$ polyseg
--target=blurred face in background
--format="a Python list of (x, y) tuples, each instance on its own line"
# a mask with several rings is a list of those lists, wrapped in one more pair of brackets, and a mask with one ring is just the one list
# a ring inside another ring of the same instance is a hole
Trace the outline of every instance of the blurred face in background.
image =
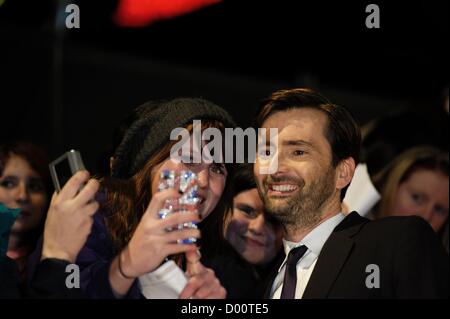
[(408, 179), (402, 182), (399, 186), (396, 193), (390, 210), (394, 215), (401, 216), (415, 215), (420, 216), (427, 220), (436, 232), (440, 230), (448, 217), (449, 197), (449, 178), (441, 172), (427, 169), (418, 169), (411, 174)]
[(281, 247), (282, 230), (280, 226), (276, 226), (267, 220), (267, 216), (264, 212), (264, 207), (256, 187), (242, 192), (236, 195), (233, 200), (233, 207), (232, 216), (226, 228), (225, 236), (228, 241), (243, 258), (250, 263), (260, 265), (266, 264), (274, 259)]
[(17, 218), (12, 228), (12, 233), (20, 233), (29, 231), (39, 226), (44, 214), (48, 199), (43, 181), (37, 172), (31, 168), (30, 164), (22, 157), (14, 154), (11, 154), (0, 177), (0, 202), (6, 206), (12, 208), (20, 208), (21, 212)]

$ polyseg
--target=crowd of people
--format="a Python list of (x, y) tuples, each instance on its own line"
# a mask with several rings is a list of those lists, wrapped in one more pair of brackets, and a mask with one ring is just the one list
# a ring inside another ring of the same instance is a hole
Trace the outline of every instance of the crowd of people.
[[(180, 98), (164, 101), (150, 101), (136, 108), (122, 123), (115, 134), (109, 176), (94, 178), (86, 171), (79, 171), (70, 178), (59, 193), (51, 191), (47, 156), (38, 146), (25, 142), (12, 142), (0, 146), (0, 185), (1, 223), (12, 208), (21, 210), (11, 227), (2, 227), (1, 239), (7, 250), (0, 258), (0, 298), (144, 298), (142, 278), (153, 275), (168, 262), (174, 262), (186, 277), (186, 282), (177, 294), (178, 298), (213, 299), (271, 298), (277, 299), (324, 298), (448, 298), (448, 243), (449, 165), (448, 152), (433, 145), (417, 145), (397, 154), (370, 177), (382, 197), (367, 217), (342, 209), (342, 201), (361, 157), (362, 138), (360, 128), (345, 107), (336, 104), (311, 89), (295, 88), (275, 92), (263, 101), (255, 120), (257, 128), (278, 129), (276, 148), (271, 140), (259, 145), (255, 163), (229, 163), (225, 161), (192, 161), (196, 154), (193, 146), (187, 160), (175, 161), (170, 150), (181, 140), (172, 140), (171, 131), (182, 127), (192, 136), (195, 132), (194, 121), (201, 120), (200, 132), (220, 131), (236, 127), (235, 121), (222, 107), (201, 98)], [(197, 176), (195, 183), (198, 202), (179, 213), (160, 218), (160, 210), (183, 195), (173, 187), (159, 190), (160, 176), (167, 171), (189, 171)], [(66, 268), (74, 263), (80, 269), (80, 288), (68, 287)], [(368, 267), (375, 265), (381, 275), (368, 283)], [(209, 147), (208, 141), (202, 141), (201, 150)], [(193, 138), (183, 142), (191, 146)]]

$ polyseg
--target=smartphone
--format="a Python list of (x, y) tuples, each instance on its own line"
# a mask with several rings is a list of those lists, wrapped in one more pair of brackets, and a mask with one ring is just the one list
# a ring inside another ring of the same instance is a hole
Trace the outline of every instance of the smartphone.
[(50, 172), (54, 186), (55, 190), (59, 193), (64, 185), (69, 180), (72, 175), (81, 170), (85, 170), (85, 167), (79, 151), (72, 149), (50, 163), (49, 166)]
[[(178, 199), (170, 199), (166, 201), (163, 207), (159, 212), (159, 217), (163, 219), (172, 214), (186, 211), (187, 209), (196, 207), (199, 203), (198, 190), (198, 186), (195, 182), (198, 178), (196, 174), (190, 171), (182, 171), (178, 172), (170, 170), (165, 170), (161, 172), (158, 187), (158, 191), (162, 191), (169, 188), (177, 189), (182, 196)], [(178, 229), (189, 228), (199, 228), (195, 222), (189, 222), (177, 226)], [(197, 242), (196, 238), (188, 238), (179, 240), (179, 243), (189, 244)], [(165, 230), (170, 231), (175, 230), (172, 228), (168, 228)]]

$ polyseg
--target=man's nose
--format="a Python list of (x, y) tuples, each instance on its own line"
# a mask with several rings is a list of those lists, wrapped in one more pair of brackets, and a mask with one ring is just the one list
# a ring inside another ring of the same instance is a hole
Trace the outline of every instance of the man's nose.
[(286, 166), (284, 164), (280, 163), (279, 163), (277, 168), (276, 171), (269, 175), (274, 179), (281, 178), (285, 175), (288, 170)]
[(285, 173), (288, 169), (289, 166), (287, 162), (288, 160), (284, 153), (285, 152), (278, 151), (276, 154), (276, 165), (273, 165), (272, 168), (274, 168), (275, 173), (273, 174), (281, 174)]

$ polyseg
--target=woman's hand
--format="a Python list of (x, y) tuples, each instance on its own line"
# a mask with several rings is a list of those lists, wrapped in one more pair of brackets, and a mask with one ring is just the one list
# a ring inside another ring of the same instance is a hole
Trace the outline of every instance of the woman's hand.
[(186, 252), (186, 272), (189, 277), (188, 283), (180, 294), (180, 299), (224, 299), (226, 296), (226, 291), (220, 283), (220, 282), (215, 275), (214, 271), (203, 266), (200, 261), (200, 256), (196, 251)]
[[(163, 207), (166, 200), (179, 198), (180, 194), (173, 189), (168, 189), (155, 194), (137, 227), (130, 241), (125, 249), (118, 256), (121, 260), (119, 273), (124, 274), (126, 279), (136, 278), (157, 268), (167, 256), (174, 254), (197, 250), (196, 244), (184, 244), (180, 242), (187, 238), (200, 238), (200, 231), (197, 229), (184, 229), (178, 230), (176, 225), (192, 222), (199, 222), (199, 217), (197, 212), (174, 213), (163, 219), (159, 217), (158, 213)], [(168, 232), (166, 228), (175, 228), (175, 230)]]
[[(182, 244), (180, 241), (186, 238), (200, 238), (200, 231), (197, 229), (184, 229), (178, 230), (177, 225), (189, 222), (199, 222), (198, 212), (175, 213), (170, 215), (163, 219), (159, 217), (158, 213), (163, 207), (166, 200), (179, 198), (180, 194), (173, 189), (168, 189), (154, 194), (130, 241), (124, 250), (115, 258), (111, 264), (109, 274), (110, 283), (114, 293), (119, 297), (125, 295), (131, 286), (135, 278), (154, 270), (160, 265), (167, 256), (174, 254), (191, 251), (195, 251), (197, 248), (195, 244)], [(175, 230), (168, 232), (166, 228), (175, 228)]]
[[(89, 180), (90, 174), (86, 171), (79, 171), (71, 177), (61, 190), (59, 194), (54, 193), (52, 199), (45, 223), (44, 237), (42, 253), (42, 259), (49, 258), (58, 258), (74, 263), (77, 255), (85, 243), (90, 232), (93, 221), (93, 214), (99, 209), (99, 204), (93, 200), (96, 193), (99, 187), (98, 181), (94, 179)], [(85, 182), (84, 186), (78, 194), (78, 192)]]

